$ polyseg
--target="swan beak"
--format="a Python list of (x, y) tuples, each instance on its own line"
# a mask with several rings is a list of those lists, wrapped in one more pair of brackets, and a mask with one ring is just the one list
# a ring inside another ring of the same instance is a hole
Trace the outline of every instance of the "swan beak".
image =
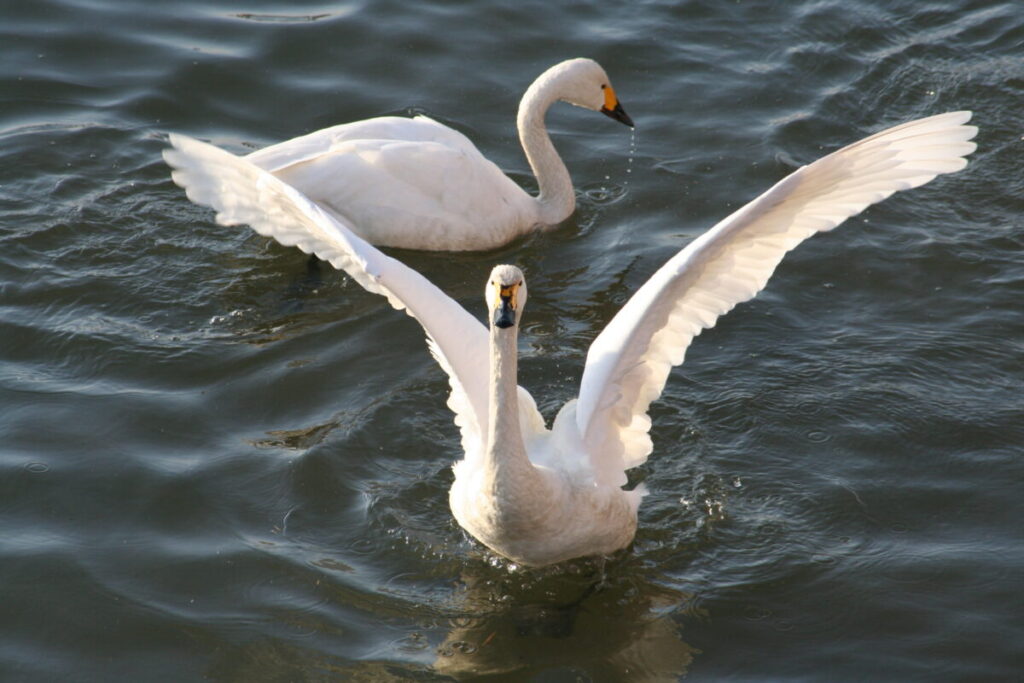
[(516, 311), (516, 299), (518, 284), (499, 288), (499, 300), (493, 311), (493, 325), (500, 329), (506, 329), (515, 325)]
[(624, 110), (615, 93), (612, 87), (607, 85), (603, 87), (605, 99), (605, 103), (600, 110), (603, 114), (632, 128), (635, 127), (633, 121)]

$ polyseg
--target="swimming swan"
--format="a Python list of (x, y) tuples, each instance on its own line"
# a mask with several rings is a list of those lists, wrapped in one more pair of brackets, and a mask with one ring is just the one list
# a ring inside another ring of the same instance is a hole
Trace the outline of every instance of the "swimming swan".
[(679, 251), (634, 294), (590, 345), (577, 399), (567, 402), (548, 431), (529, 393), (517, 385), (517, 333), (528, 295), (524, 274), (514, 266), (496, 266), (485, 288), (490, 330), (418, 273), (370, 246), (324, 208), (255, 165), (209, 145), (175, 135), (165, 157), (193, 201), (217, 209), (217, 221), (225, 225), (248, 224), (260, 233), (329, 261), (368, 290), (385, 296), (396, 309), (403, 309), (423, 326), (433, 356), (449, 376), (451, 391), (448, 402), (460, 430), (464, 458), (454, 465), (455, 480), (450, 491), (450, 507), (461, 526), (495, 552), (523, 565), (545, 565), (580, 556), (608, 554), (632, 542), (643, 488), (624, 490), (627, 470), (643, 463), (652, 450), (648, 405), (660, 395), (672, 366), (680, 364), (691, 340), (720, 316), (760, 291), (786, 252), (815, 233), (828, 230), (898, 190), (912, 188), (964, 167), (977, 129), (966, 125), (971, 112), (952, 112), (899, 125), (852, 144), (794, 172)]
[(622, 107), (603, 68), (592, 60), (579, 58), (561, 62), (542, 73), (527, 90), (519, 105), (517, 124), (521, 144), (539, 185), (539, 196), (532, 197), (481, 154), (466, 136), (425, 116), (375, 118), (335, 126), (262, 149), (245, 157), (248, 161), (293, 186), (366, 241), (381, 246), (428, 250), (484, 250), (496, 248), (538, 227), (558, 224), (574, 212), (575, 198), (571, 177), (548, 136), (544, 121), (548, 108), (558, 100), (601, 112), (631, 127), (633, 123)]

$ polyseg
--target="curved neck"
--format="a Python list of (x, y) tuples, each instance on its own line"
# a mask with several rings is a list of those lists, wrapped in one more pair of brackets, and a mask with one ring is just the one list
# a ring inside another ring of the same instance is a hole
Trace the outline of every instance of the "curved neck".
[(484, 469), (489, 485), (504, 490), (523, 484), (538, 475), (527, 455), (520, 428), (517, 380), (517, 326), (506, 329), (491, 328), (488, 431), (484, 459)]
[(539, 210), (539, 219), (542, 224), (556, 224), (566, 219), (575, 209), (575, 197), (571, 178), (566, 167), (551, 142), (544, 121), (547, 110), (559, 98), (555, 88), (556, 82), (541, 77), (529, 87), (521, 100), (517, 117), (517, 126), (522, 147), (539, 186), (539, 194), (536, 200)]

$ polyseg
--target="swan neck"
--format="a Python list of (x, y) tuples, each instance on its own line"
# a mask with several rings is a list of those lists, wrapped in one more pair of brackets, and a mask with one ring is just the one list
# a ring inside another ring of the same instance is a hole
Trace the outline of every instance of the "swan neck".
[(539, 193), (535, 200), (538, 205), (540, 223), (545, 224), (556, 224), (568, 218), (575, 208), (575, 197), (571, 178), (567, 169), (551, 141), (545, 125), (545, 116), (550, 106), (560, 98), (556, 81), (547, 79), (542, 75), (525, 93), (520, 103), (517, 119), (517, 126), (521, 144), (529, 164), (538, 182)]
[(485, 452), (486, 470), (496, 486), (499, 480), (509, 477), (516, 479), (522, 476), (528, 476), (533, 470), (526, 453), (520, 428), (517, 375), (517, 325), (507, 329), (491, 328), (491, 346), (489, 388), (490, 392), (487, 447)]

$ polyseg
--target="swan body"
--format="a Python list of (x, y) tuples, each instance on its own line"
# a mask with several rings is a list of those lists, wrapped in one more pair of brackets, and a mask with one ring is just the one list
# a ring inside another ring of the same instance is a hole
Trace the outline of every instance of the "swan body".
[(165, 157), (193, 201), (213, 207), (222, 225), (248, 224), (258, 232), (330, 261), (368, 290), (384, 296), (423, 325), (432, 354), (450, 378), (449, 404), (460, 432), (464, 458), (455, 464), (449, 504), (456, 519), (469, 533), (497, 553), (525, 565), (545, 565), (580, 556), (605, 555), (628, 545), (634, 536), (643, 489), (624, 490), (627, 470), (643, 463), (652, 451), (648, 407), (661, 393), (672, 367), (681, 363), (691, 340), (720, 316), (760, 291), (786, 252), (815, 233), (828, 230), (898, 190), (920, 186), (939, 175), (960, 170), (975, 147), (969, 112), (953, 112), (906, 123), (876, 134), (801, 167), (686, 246), (651, 276), (615, 315), (589, 348), (577, 399), (567, 402), (548, 430), (530, 394), (517, 384), (516, 334), (528, 293), (522, 271), (512, 266), (496, 267), (484, 292), (490, 316), (488, 329), (421, 275), (372, 247), (327, 209), (248, 161), (183, 136), (173, 136)]
[(559, 63), (542, 73), (527, 90), (520, 103), (517, 124), (522, 145), (540, 187), (539, 196), (529, 195), (482, 154), (465, 135), (425, 116), (375, 118), (331, 127), (259, 150), (245, 157), (248, 161), (294, 187), (368, 242), (381, 246), (428, 250), (482, 250), (495, 248), (541, 226), (556, 225), (570, 216), (575, 207), (575, 195), (569, 174), (551, 142), (543, 121), (549, 106), (560, 100), (604, 113), (628, 125), (633, 125), (618, 101), (604, 70), (594, 60), (580, 58)]

